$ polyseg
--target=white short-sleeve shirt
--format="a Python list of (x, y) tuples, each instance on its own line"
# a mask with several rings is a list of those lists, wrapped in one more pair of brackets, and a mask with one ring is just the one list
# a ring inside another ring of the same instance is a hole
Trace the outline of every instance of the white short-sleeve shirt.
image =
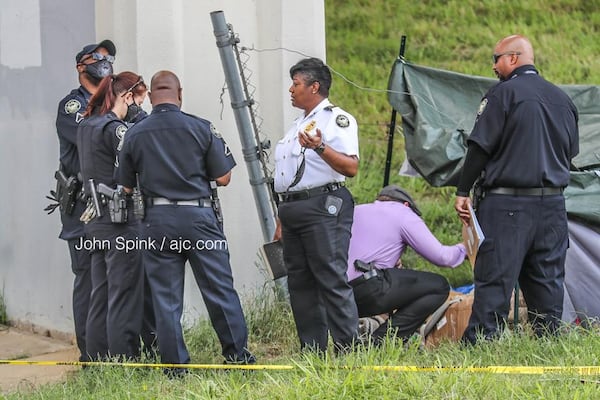
[(312, 120), (316, 122), (315, 130), (320, 128), (324, 144), (339, 152), (351, 156), (359, 156), (358, 133), (358, 127), (354, 117), (340, 108), (332, 105), (328, 99), (324, 99), (306, 116), (302, 115), (297, 118), (285, 135), (277, 144), (275, 151), (275, 170), (274, 183), (275, 191), (279, 193), (287, 192), (288, 187), (290, 192), (304, 190), (334, 182), (341, 182), (345, 180), (345, 176), (337, 172), (332, 168), (314, 151), (310, 149), (305, 149), (305, 170), (301, 180), (294, 186), (290, 188), (301, 162), (302, 148), (299, 143), (298, 135)]

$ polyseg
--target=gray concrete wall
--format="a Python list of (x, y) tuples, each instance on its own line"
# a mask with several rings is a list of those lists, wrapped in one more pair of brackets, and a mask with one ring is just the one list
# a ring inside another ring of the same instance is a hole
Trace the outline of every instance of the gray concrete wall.
[[(156, 70), (171, 69), (180, 76), (184, 90), (183, 110), (212, 120), (230, 145), (238, 163), (230, 185), (220, 191), (225, 214), (225, 230), (228, 238), (236, 286), (243, 296), (249, 296), (265, 281), (257, 267), (257, 250), (263, 239), (228, 94), (221, 95), (225, 80), (216, 46), (209, 12), (223, 9), (227, 21), (239, 35), (242, 46), (259, 49), (285, 48), (324, 58), (325, 52), (323, 0), (304, 1), (301, 14), (293, 2), (270, 0), (207, 0), (199, 1), (177, 0), (66, 0), (54, 1), (30, 0), (0, 0), (0, 165), (0, 292), (4, 298), (9, 318), (60, 332), (72, 332), (71, 287), (73, 278), (66, 243), (57, 238), (61, 223), (57, 214), (48, 216), (42, 211), (48, 202), (44, 197), (54, 185), (53, 173), (58, 163), (58, 143), (54, 124), (58, 101), (77, 85), (74, 56), (86, 44), (109, 38), (117, 45), (116, 72), (127, 70), (138, 72), (148, 81)], [(258, 102), (264, 136), (275, 142), (298, 111), (290, 107), (288, 69), (302, 55), (284, 50), (250, 51), (245, 56), (255, 90), (254, 97)], [(192, 277), (187, 275), (184, 320), (191, 323), (206, 312)], [(150, 112), (150, 106), (147, 102), (143, 107)]]

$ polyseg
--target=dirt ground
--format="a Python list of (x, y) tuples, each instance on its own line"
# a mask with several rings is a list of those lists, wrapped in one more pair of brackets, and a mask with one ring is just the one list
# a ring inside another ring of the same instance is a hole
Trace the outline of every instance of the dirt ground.
[[(79, 366), (33, 365), (11, 365), (10, 361), (14, 360), (39, 361), (78, 361), (78, 350), (72, 342), (49, 337), (10, 327), (0, 325), (0, 375), (0, 397), (4, 394), (16, 392), (26, 392), (40, 385), (64, 381), (70, 372), (78, 370)], [(9, 360), (8, 364), (2, 362)]]

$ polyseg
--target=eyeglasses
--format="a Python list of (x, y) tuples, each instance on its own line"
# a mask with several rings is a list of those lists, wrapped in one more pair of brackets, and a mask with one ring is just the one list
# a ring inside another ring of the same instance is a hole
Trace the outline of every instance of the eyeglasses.
[(507, 52), (505, 52), (497, 54), (493, 54), (492, 59), (493, 59), (493, 63), (496, 64), (500, 58), (501, 57), (507, 55), (520, 55), (521, 53), (522, 52), (509, 51)]
[(82, 62), (86, 60), (93, 59), (97, 61), (99, 61), (106, 60), (112, 64), (114, 62), (115, 58), (114, 56), (110, 55), (105, 55), (95, 52), (90, 54), (90, 55), (91, 56), (81, 60)]
[(129, 92), (131, 92), (139, 85), (144, 83), (142, 76), (139, 76), (139, 78), (137, 82), (127, 90), (126, 90), (125, 94)]

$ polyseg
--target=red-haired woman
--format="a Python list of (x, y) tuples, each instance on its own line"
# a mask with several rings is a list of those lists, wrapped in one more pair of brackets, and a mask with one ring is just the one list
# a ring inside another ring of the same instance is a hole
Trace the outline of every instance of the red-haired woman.
[(142, 329), (144, 289), (143, 271), (138, 243), (138, 223), (133, 216), (131, 199), (119, 190), (114, 179), (115, 170), (118, 165), (118, 156), (127, 128), (126, 122), (134, 120), (142, 111), (141, 106), (147, 94), (147, 88), (141, 76), (129, 71), (104, 77), (90, 101), (78, 130), (78, 149), (82, 176), (86, 192), (89, 196), (88, 207), (81, 218), (86, 222), (85, 229), (86, 236), (78, 248), (91, 249), (91, 265), (92, 287), (86, 330), (87, 354), (93, 361), (113, 357), (132, 359), (140, 356), (140, 343), (139, 336)]

